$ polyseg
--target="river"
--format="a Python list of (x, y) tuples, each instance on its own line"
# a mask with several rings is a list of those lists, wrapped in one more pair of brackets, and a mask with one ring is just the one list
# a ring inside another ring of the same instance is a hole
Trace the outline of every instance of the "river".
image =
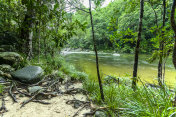
[[(134, 59), (134, 55), (132, 54), (121, 54), (103, 53), (99, 53), (99, 62), (101, 75), (113, 75), (121, 77), (132, 77)], [(85, 72), (91, 76), (91, 78), (96, 78), (96, 71), (95, 60), (95, 56), (93, 52), (64, 52), (65, 57), (66, 61), (74, 65), (77, 69)], [(141, 80), (145, 82), (156, 83), (157, 83), (157, 61), (153, 62), (154, 63), (150, 63), (146, 60), (152, 55), (144, 55), (144, 54), (139, 56), (139, 60), (138, 75)], [(169, 57), (165, 66), (166, 67), (165, 74), (165, 83), (170, 86), (173, 87), (176, 85), (176, 71), (172, 63), (172, 59), (173, 58)]]

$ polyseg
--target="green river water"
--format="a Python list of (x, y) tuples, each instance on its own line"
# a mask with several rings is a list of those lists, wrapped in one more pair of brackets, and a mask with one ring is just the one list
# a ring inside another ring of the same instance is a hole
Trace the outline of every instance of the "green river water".
[[(103, 53), (99, 53), (99, 63), (100, 67), (101, 75), (115, 75), (121, 77), (132, 77), (134, 59), (134, 55), (132, 54), (119, 54)], [(69, 62), (74, 65), (77, 69), (85, 72), (91, 76), (91, 77), (96, 79), (96, 71), (95, 56), (93, 52), (92, 53), (86, 52), (66, 52), (64, 53), (65, 55), (66, 61)], [(148, 63), (147, 60), (152, 55), (140, 55), (139, 60), (138, 75), (142, 81), (147, 82), (153, 83), (157, 83), (157, 61), (156, 61), (152, 63)], [(165, 80), (166, 84), (172, 87), (174, 87), (176, 84), (176, 71), (173, 66), (171, 56), (170, 59), (169, 57), (165, 66), (166, 67), (165, 74)]]

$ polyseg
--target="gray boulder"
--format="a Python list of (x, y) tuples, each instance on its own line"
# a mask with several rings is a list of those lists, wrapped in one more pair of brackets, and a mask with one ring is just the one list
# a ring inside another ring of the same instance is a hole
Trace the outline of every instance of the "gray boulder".
[(37, 66), (28, 66), (26, 67), (25, 67), (21, 69), (16, 71), (11, 74), (13, 78), (20, 81), (24, 83), (32, 84), (38, 82), (42, 79), (43, 73), (43, 69), (41, 67)]
[(107, 117), (106, 113), (102, 111), (96, 111), (95, 113), (95, 117)]
[(0, 52), (0, 64), (6, 64), (11, 65), (18, 64), (23, 61), (23, 57), (17, 53), (13, 52)]
[(43, 90), (43, 88), (39, 86), (33, 86), (28, 88), (29, 93), (33, 94), (34, 93), (38, 91)]

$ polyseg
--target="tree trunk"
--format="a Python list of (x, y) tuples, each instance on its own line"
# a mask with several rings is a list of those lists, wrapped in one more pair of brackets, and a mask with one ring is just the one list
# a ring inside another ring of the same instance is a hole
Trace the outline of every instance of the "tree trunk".
[(139, 50), (141, 38), (142, 28), (142, 23), (144, 8), (144, 0), (140, 0), (140, 15), (139, 20), (138, 33), (138, 37), (135, 49), (134, 65), (133, 68), (133, 76), (132, 87), (134, 91), (136, 88), (137, 77), (138, 63)]
[(99, 65), (98, 56), (96, 44), (95, 38), (94, 31), (93, 19), (91, 9), (91, 0), (89, 0), (89, 11), (91, 23), (92, 31), (92, 37), (94, 45), (94, 49), (96, 57), (96, 63), (97, 73), (99, 84), (100, 91), (101, 97), (101, 98), (104, 102), (104, 97), (102, 84), (99, 71)]
[[(34, 20), (33, 18), (34, 16), (33, 3), (34, 2), (30, 1), (30, 4), (26, 5), (27, 9), (27, 14), (26, 12), (25, 17), (22, 25), (21, 32), (21, 38), (24, 40), (25, 46), (26, 47), (28, 48), (25, 50), (27, 56), (27, 60), (28, 59), (30, 60), (32, 57), (32, 52), (33, 54), (32, 47), (33, 31), (33, 24)], [(24, 2), (23, 6), (25, 4), (25, 0)], [(23, 44), (22, 46), (24, 46)]]
[(38, 38), (38, 63), (40, 63), (40, 37), (41, 39), (40, 31), (41, 33), (40, 24), (40, 19), (39, 21), (39, 25)]
[(31, 59), (33, 55), (32, 46), (33, 32), (33, 24), (31, 23), (29, 34), (28, 41), (27, 40), (28, 46), (28, 51), (27, 49), (28, 53), (28, 57), (27, 55), (28, 60), (32, 60)]
[[(163, 55), (164, 43), (164, 39), (163, 41), (164, 37), (164, 31), (162, 31), (162, 38), (161, 36), (162, 40), (161, 38), (160, 43), (159, 52), (160, 52), (159, 56), (158, 71), (158, 82), (160, 86), (164, 83), (164, 79), (163, 78), (165, 77), (162, 77), (163, 71)], [(165, 22), (166, 8), (166, 0), (163, 0), (163, 21), (162, 28), (166, 27), (165, 26)]]
[(176, 70), (176, 25), (174, 17), (175, 17), (175, 12), (176, 4), (176, 0), (173, 0), (173, 3), (171, 13), (171, 25), (173, 30), (175, 34), (174, 39), (175, 41), (173, 49), (173, 53), (172, 60), (175, 68)]

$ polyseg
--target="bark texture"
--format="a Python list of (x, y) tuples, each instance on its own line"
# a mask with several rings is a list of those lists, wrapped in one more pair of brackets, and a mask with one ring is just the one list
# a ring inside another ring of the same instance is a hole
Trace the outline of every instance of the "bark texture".
[(138, 64), (139, 54), (140, 44), (141, 38), (142, 28), (142, 24), (144, 9), (144, 0), (140, 0), (140, 15), (139, 20), (138, 33), (138, 37), (135, 49), (134, 65), (133, 68), (133, 76), (132, 87), (135, 91), (136, 87), (137, 77)]

